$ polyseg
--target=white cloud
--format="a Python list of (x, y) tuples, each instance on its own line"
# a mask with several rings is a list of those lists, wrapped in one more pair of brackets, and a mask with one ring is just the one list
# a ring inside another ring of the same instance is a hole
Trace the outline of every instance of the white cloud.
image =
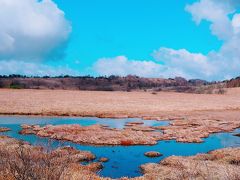
[(187, 5), (185, 9), (192, 14), (193, 20), (198, 24), (200, 24), (202, 20), (206, 20), (212, 23), (210, 28), (211, 28), (213, 34), (217, 36), (218, 36), (219, 39), (223, 39), (223, 40), (231, 37), (233, 32), (232, 31), (232, 27), (230, 19), (229, 20), (228, 15), (234, 12), (235, 10), (234, 4), (233, 4), (232, 0), (201, 0), (196, 2), (191, 5)]
[(236, 34), (240, 33), (240, 14), (236, 14), (233, 16), (232, 23), (233, 29), (235, 34)]
[(210, 28), (212, 34), (223, 40), (223, 44), (219, 51), (210, 51), (207, 55), (192, 53), (184, 49), (180, 50), (177, 50), (165, 48), (161, 48), (153, 53), (153, 56), (165, 66), (170, 70), (166, 73), (166, 71), (162, 73), (164, 74), (173, 73), (177, 70), (181, 72), (185, 77), (190, 78), (200, 78), (210, 80), (220, 80), (232, 78), (240, 75), (240, 15), (236, 13), (236, 9), (240, 4), (240, 0), (231, 0), (227, 1), (223, 0), (201, 0), (196, 2), (191, 5), (187, 5), (186, 10), (192, 14), (193, 19), (198, 25), (201, 21), (206, 20), (211, 23)]
[(155, 51), (154, 50), (153, 56), (155, 59), (159, 61), (165, 66), (167, 70), (161, 73), (165, 75), (169, 75), (176, 76), (183, 76), (186, 78), (197, 78), (202, 77), (207, 78), (212, 75), (212, 74), (215, 70), (215, 68), (214, 67), (209, 65), (208, 58), (204, 55), (200, 53), (191, 53), (184, 49), (176, 50), (168, 48), (160, 48), (159, 50)]
[(78, 75), (78, 73), (71, 69), (67, 67), (61, 67), (63, 66), (55, 67), (54, 67), (35, 62), (30, 62), (15, 60), (3, 60), (1, 61), (0, 62), (0, 75), (13, 74), (18, 74), (30, 76), (43, 76), (47, 75), (49, 76), (68, 75)]
[(60, 48), (65, 46), (65, 44), (71, 31), (71, 27), (70, 23), (66, 20), (64, 16), (64, 12), (59, 9), (55, 3), (51, 0), (0, 0), (0, 60), (12, 59), (28, 61), (38, 61), (47, 58), (53, 59), (61, 56), (64, 50)]
[(219, 51), (212, 51), (205, 55), (198, 53), (192, 53), (185, 49), (176, 50), (168, 48), (161, 48), (153, 52), (153, 56), (156, 62), (150, 61), (145, 61), (129, 60), (125, 57), (107, 58), (100, 59), (95, 65), (95, 69), (101, 74), (107, 74), (105, 75), (116, 74), (122, 75), (133, 74), (144, 76), (160, 76), (167, 77), (182, 76), (186, 78), (200, 78), (210, 80), (220, 80), (232, 78), (240, 75), (240, 14), (236, 13), (238, 8), (240, 7), (240, 0), (201, 0), (189, 5), (187, 5), (185, 9), (192, 15), (194, 21), (199, 24), (204, 20), (211, 22), (210, 29), (212, 34), (223, 40), (223, 44)]
[(194, 20), (198, 23), (202, 20), (206, 20), (212, 23), (210, 27), (212, 34), (216, 35), (218, 38), (223, 40), (223, 44), (219, 51), (215, 52), (211, 52), (207, 55), (208, 63), (208, 67), (215, 67), (215, 71), (211, 72), (211, 79), (220, 79), (231, 78), (239, 75), (240, 71), (240, 48), (239, 44), (240, 40), (240, 16), (236, 12), (240, 5), (240, 0), (227, 0), (229, 1), (221, 0), (202, 0), (200, 1), (186, 6), (186, 10), (192, 14)]
[(93, 69), (96, 71), (98, 75), (105, 75), (107, 76), (112, 75), (116, 75), (125, 76), (130, 74), (132, 75), (136, 75), (144, 77), (156, 77), (160, 75), (159, 72), (160, 72), (162, 67), (158, 64), (152, 61), (148, 61), (130, 60), (124, 56), (116, 56), (118, 57), (110, 58), (102, 58), (97, 61), (94, 65)]
[(184, 49), (179, 50), (175, 50), (168, 48), (161, 48), (158, 50), (153, 52), (154, 61), (129, 60), (126, 56), (119, 56), (111, 58), (101, 58), (95, 63), (93, 68), (98, 75), (116, 75), (125, 76), (130, 74), (133, 75), (137, 75), (143, 77), (162, 77), (169, 78), (169, 77), (173, 78), (179, 76), (184, 77), (189, 79), (192, 78), (197, 78), (201, 77), (207, 79), (211, 76), (213, 71), (215, 71), (215, 67), (209, 65), (207, 57), (202, 54), (197, 54), (191, 53)]

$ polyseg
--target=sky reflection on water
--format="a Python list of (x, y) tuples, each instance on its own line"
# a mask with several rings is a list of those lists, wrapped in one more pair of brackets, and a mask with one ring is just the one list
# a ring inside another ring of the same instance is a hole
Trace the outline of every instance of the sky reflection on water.
[[(239, 128), (232, 133), (219, 133), (210, 135), (208, 138), (204, 139), (204, 143), (178, 143), (174, 140), (168, 141), (159, 141), (157, 145), (151, 146), (130, 146), (126, 147), (122, 146), (94, 146), (80, 145), (69, 142), (62, 142), (55, 140), (51, 140), (53, 146), (55, 147), (68, 145), (81, 150), (88, 150), (94, 153), (98, 158), (102, 157), (106, 157), (110, 159), (107, 163), (104, 163), (104, 169), (100, 173), (100, 175), (114, 178), (124, 177), (122, 176), (133, 177), (142, 175), (138, 167), (142, 164), (152, 162), (157, 162), (169, 156), (174, 155), (187, 156), (199, 153), (205, 153), (212, 150), (227, 147), (240, 147), (240, 138), (232, 135), (240, 132)], [(34, 145), (43, 145), (48, 143), (48, 138), (41, 138), (34, 135), (22, 135), (18, 134), (21, 124), (38, 124), (40, 125), (51, 124), (55, 125), (60, 124), (79, 124), (83, 126), (87, 126), (95, 124), (102, 124), (114, 128), (123, 128), (126, 122), (142, 121), (146, 125), (153, 126), (168, 125), (167, 121), (143, 120), (137, 118), (127, 119), (110, 119), (88, 118), (54, 117), (34, 117), (20, 116), (22, 117), (14, 116), (0, 116), (0, 127), (8, 127), (13, 130), (2, 134), (27, 141)], [(164, 156), (156, 158), (150, 158), (143, 156), (146, 151), (160, 151)]]

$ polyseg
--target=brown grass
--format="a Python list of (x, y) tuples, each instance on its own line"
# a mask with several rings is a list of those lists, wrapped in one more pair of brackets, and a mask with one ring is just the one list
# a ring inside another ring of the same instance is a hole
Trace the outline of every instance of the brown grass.
[(49, 125), (41, 127), (33, 125), (34, 126), (22, 125), (22, 130), (18, 133), (23, 134), (34, 134), (41, 137), (48, 137), (53, 139), (69, 141), (76, 143), (82, 144), (95, 145), (121, 145), (125, 146), (136, 145), (152, 145), (156, 144), (159, 139), (160, 141), (162, 137), (162, 133), (158, 132), (148, 131), (143, 131), (130, 129), (115, 129), (104, 127), (100, 125), (83, 126), (77, 125), (59, 125), (55, 126)]
[(227, 149), (222, 149), (211, 152), (207, 154), (199, 154), (195, 156), (184, 157), (180, 156), (171, 156), (162, 160), (159, 164), (153, 163), (149, 163), (141, 166), (144, 175), (143, 177), (135, 178), (135, 180), (156, 179), (160, 180), (167, 179), (177, 180), (182, 179), (197, 179), (201, 180), (216, 179), (221, 180), (225, 179), (238, 180), (240, 179), (239, 171), (240, 173), (240, 167), (238, 163), (231, 163), (234, 162), (238, 162), (240, 155), (240, 148), (225, 148)]
[(122, 140), (121, 143), (122, 146), (130, 146), (134, 144), (131, 140)]
[[(79, 151), (68, 147), (46, 152), (42, 147), (35, 147), (20, 141), (4, 136), (0, 136), (0, 180), (28, 180), (32, 179), (47, 180), (70, 180), (68, 179), (77, 180), (111, 180), (111, 178), (103, 178), (98, 176), (97, 173), (102, 166), (101, 163), (91, 163), (87, 165), (82, 165), (78, 162), (86, 160), (79, 154), (90, 152)], [(171, 156), (163, 160), (159, 163), (149, 163), (141, 166), (144, 175), (136, 178), (121, 178), (121, 180), (160, 180), (171, 179), (175, 180), (184, 179), (197, 179), (201, 180), (210, 179), (224, 179), (239, 180), (240, 176), (239, 174), (240, 170), (239, 162), (240, 156), (240, 148), (227, 148), (209, 152), (208, 154), (200, 154), (193, 156), (186, 157), (178, 156)]]
[(136, 117), (151, 116), (167, 118), (173, 116), (177, 116), (180, 114), (184, 114), (195, 111), (209, 111), (236, 110), (240, 110), (240, 88), (233, 89), (228, 89), (227, 93), (223, 95), (213, 94), (191, 94), (168, 92), (159, 92), (154, 95), (149, 92), (106, 92), (84, 91), (54, 90), (20, 90), (0, 89), (0, 114), (37, 115), (80, 116), (116, 117)]
[(32, 146), (24, 142), (20, 141), (4, 136), (0, 136), (0, 180), (32, 180), (36, 179), (41, 180), (51, 180), (84, 179), (88, 180), (95, 179), (102, 179), (95, 174), (102, 168), (101, 163), (90, 163), (87, 165), (81, 165), (80, 162), (87, 162), (94, 159), (95, 157), (91, 152), (85, 151), (79, 151), (75, 149), (69, 147), (59, 148), (55, 150), (46, 151), (45, 148)]

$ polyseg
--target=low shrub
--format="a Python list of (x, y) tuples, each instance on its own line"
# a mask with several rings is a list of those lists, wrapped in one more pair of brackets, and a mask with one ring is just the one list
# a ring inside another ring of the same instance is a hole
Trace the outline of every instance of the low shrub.
[(122, 146), (129, 146), (133, 144), (132, 140), (122, 140), (121, 143)]

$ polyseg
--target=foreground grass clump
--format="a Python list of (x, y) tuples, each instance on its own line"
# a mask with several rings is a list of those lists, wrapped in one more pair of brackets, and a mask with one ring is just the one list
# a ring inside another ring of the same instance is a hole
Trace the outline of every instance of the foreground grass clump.
[(200, 180), (213, 179), (221, 180), (225, 179), (234, 180), (240, 180), (240, 148), (228, 148), (226, 149), (222, 149), (210, 152), (207, 154), (199, 154), (195, 156), (184, 157), (180, 156), (172, 156), (162, 160), (159, 164), (153, 163), (146, 164), (141, 166), (144, 176), (136, 179), (142, 180), (140, 179), (170, 179), (174, 180), (181, 179), (196, 179)]
[[(111, 180), (111, 178), (102, 178), (97, 175), (98, 171), (102, 168), (102, 164), (98, 162), (90, 163), (87, 165), (81, 165), (80, 162), (85, 162), (93, 160), (96, 157), (91, 153), (87, 151), (79, 151), (70, 147), (64, 147), (49, 151), (41, 147), (35, 147), (23, 142), (4, 136), (0, 136), (0, 180), (32, 180), (36, 179), (39, 180)], [(228, 148), (226, 149), (222, 149), (210, 152), (207, 154), (199, 154), (195, 156), (184, 157), (180, 156), (172, 156), (165, 159), (158, 163), (150, 163), (142, 165), (141, 168), (144, 174), (143, 176), (134, 178), (119, 178), (122, 180), (164, 180), (168, 179), (175, 180), (183, 179), (188, 180), (196, 179), (200, 180), (213, 179), (223, 180), (222, 179), (240, 180), (240, 148)]]
[(95, 156), (91, 153), (87, 151), (79, 151), (74, 149), (70, 147), (65, 147), (50, 151), (49, 152), (45, 149), (41, 147), (34, 147), (26, 143), (4, 136), (0, 136), (0, 179), (9, 180), (30, 180), (34, 179), (43, 180), (76, 179), (102, 179), (95, 174), (102, 168), (101, 163), (90, 163), (87, 165), (81, 165), (80, 162), (87, 162), (95, 159)]

